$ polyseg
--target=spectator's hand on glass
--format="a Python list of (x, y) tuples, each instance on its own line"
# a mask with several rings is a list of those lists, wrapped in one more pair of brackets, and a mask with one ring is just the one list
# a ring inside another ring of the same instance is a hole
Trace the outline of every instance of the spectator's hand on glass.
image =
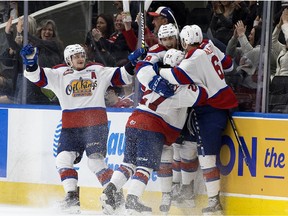
[(140, 12), (139, 12), (136, 17), (135, 21), (138, 25), (142, 22), (140, 22), (141, 17)]
[(253, 27), (256, 26), (262, 21), (259, 15), (257, 16), (256, 17), (253, 23)]
[(122, 15), (122, 19), (124, 23), (131, 23), (132, 22), (132, 18), (130, 12), (122, 12), (121, 15)]
[(17, 32), (17, 33), (21, 34), (23, 30), (23, 17), (20, 17), (18, 20), (18, 22), (16, 26)]
[(130, 13), (128, 12), (123, 12), (121, 13), (124, 26), (126, 31), (128, 31), (132, 28), (131, 24), (132, 22), (132, 18)]
[(235, 28), (237, 32), (239, 38), (240, 37), (242, 36), (245, 35), (246, 30), (246, 26), (244, 26), (244, 24), (241, 20), (239, 21), (235, 24)]
[(6, 26), (5, 27), (5, 33), (10, 34), (12, 30), (12, 23), (13, 17), (10, 17), (7, 22)]
[(92, 30), (92, 34), (93, 38), (95, 41), (99, 41), (100, 38), (104, 36), (102, 34), (97, 28), (93, 28)]

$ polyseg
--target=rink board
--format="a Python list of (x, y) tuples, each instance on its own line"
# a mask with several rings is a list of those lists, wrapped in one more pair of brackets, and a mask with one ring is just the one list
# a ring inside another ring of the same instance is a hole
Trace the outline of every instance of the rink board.
[[(249, 162), (249, 167), (245, 165), (242, 154), (229, 124), (223, 136), (223, 145), (219, 161), (222, 177), (222, 199), (226, 214), (251, 215), (267, 214), (274, 215), (288, 215), (288, 207), (287, 203), (288, 189), (286, 161), (287, 147), (287, 132), (288, 126), (287, 115), (283, 115), (235, 113), (234, 118), (237, 129)], [(48, 206), (63, 198), (64, 194), (55, 165), (55, 153), (57, 149), (57, 141), (61, 132), (61, 112), (59, 107), (35, 106), (0, 106), (0, 203), (23, 205)], [(125, 138), (124, 134), (126, 121), (131, 113), (131, 109), (109, 109), (108, 115), (109, 123), (109, 136), (107, 144), (108, 151), (106, 161), (111, 168), (117, 167), (122, 160), (125, 143)], [(88, 169), (86, 165), (86, 156), (75, 168), (79, 171), (79, 184), (81, 188), (81, 205), (83, 209), (95, 209), (99, 211), (101, 207), (98, 200), (102, 190), (100, 185), (96, 178)], [(178, 215), (200, 214), (201, 209), (205, 204), (207, 200), (200, 170), (196, 184), (197, 208), (180, 209), (172, 206), (171, 214)], [(153, 173), (150, 180), (143, 198), (144, 202), (153, 207), (153, 211), (157, 215), (161, 196), (159, 191), (160, 185), (155, 172)], [(156, 198), (151, 200), (151, 196)]]

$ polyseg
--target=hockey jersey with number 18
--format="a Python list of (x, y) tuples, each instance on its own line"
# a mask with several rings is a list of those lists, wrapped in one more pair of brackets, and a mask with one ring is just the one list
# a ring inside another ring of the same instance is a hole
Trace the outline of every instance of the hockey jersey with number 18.
[(107, 116), (104, 95), (109, 85), (124, 85), (132, 83), (132, 77), (125, 69), (125, 67), (103, 67), (102, 65), (93, 63), (94, 64), (87, 64), (85, 68), (79, 71), (72, 69), (64, 64), (56, 66), (53, 68), (43, 68), (38, 66), (37, 70), (30, 72), (25, 70), (24, 73), (25, 77), (38, 86), (52, 90), (58, 98), (62, 111), (62, 128), (75, 128), (91, 126), (107, 123)]
[[(163, 59), (167, 50), (164, 46), (160, 44), (156, 44), (150, 48), (149, 49), (145, 58), (143, 61), (148, 62), (152, 64), (156, 64), (160, 63), (160, 65), (163, 61)], [(156, 73), (153, 69), (151, 70), (145, 70), (145, 73), (137, 73), (137, 78), (139, 82), (143, 85), (147, 87), (149, 82), (156, 74)]]

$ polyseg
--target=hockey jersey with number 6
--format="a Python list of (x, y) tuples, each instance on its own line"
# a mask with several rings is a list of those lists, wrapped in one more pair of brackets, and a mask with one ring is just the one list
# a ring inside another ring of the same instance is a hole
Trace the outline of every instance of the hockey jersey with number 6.
[[(226, 84), (224, 71), (223, 67), (227, 71), (232, 71), (233, 65), (231, 59), (215, 47), (214, 47), (212, 41), (208, 43), (204, 41), (200, 46), (189, 51), (178, 67), (171, 68), (167, 69), (163, 68), (159, 72), (162, 77), (166, 79), (173, 84), (189, 84), (193, 83), (206, 89), (208, 94), (207, 104), (213, 107), (221, 109), (227, 109), (234, 108), (238, 106), (238, 102), (234, 93), (232, 89)], [(214, 50), (218, 50), (217, 52)]]

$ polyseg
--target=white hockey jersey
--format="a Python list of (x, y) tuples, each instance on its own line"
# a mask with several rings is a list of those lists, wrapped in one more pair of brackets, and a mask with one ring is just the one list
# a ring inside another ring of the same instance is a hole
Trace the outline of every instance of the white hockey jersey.
[[(152, 64), (154, 64), (159, 62), (163, 63), (163, 59), (167, 50), (164, 46), (160, 44), (155, 44), (157, 45), (152, 46), (147, 53), (147, 54), (144, 60), (145, 62), (149, 62)], [(148, 85), (148, 84), (156, 74), (156, 73), (153, 69), (151, 70), (145, 70), (146, 73), (137, 73), (137, 78), (141, 84), (147, 87)]]
[[(166, 136), (167, 143), (175, 141), (183, 127), (185, 123), (187, 115), (187, 108), (193, 106), (205, 104), (207, 99), (207, 94), (205, 89), (197, 87), (194, 83), (189, 85), (175, 85), (175, 94), (168, 98), (161, 96), (155, 92), (144, 86), (143, 87), (144, 93), (141, 100), (139, 104), (136, 108), (138, 112), (145, 111), (149, 116), (153, 115), (159, 119), (162, 119), (155, 122), (150, 128), (142, 128), (142, 129), (161, 132)], [(142, 62), (137, 65), (137, 75), (143, 75), (143, 78), (149, 72), (153, 71), (153, 67), (150, 63), (146, 62)], [(140, 115), (138, 121), (146, 122), (145, 115)], [(129, 124), (129, 127), (133, 127), (133, 124)], [(152, 79), (146, 76), (147, 79), (151, 80)], [(139, 128), (139, 124), (134, 126)], [(142, 124), (146, 126), (150, 124), (148, 124)]]
[(206, 89), (208, 96), (207, 104), (220, 109), (228, 109), (233, 108), (239, 106), (235, 95), (231, 88), (226, 84), (224, 72), (224, 67), (228, 71), (232, 70), (233, 68), (232, 60), (219, 50), (214, 47), (213, 46), (212, 42), (208, 43), (204, 42), (197, 48), (193, 49), (188, 52), (178, 67), (171, 68), (167, 69), (163, 68), (160, 71), (160, 75), (171, 83), (174, 84), (189, 84), (193, 83)]
[(62, 128), (71, 128), (91, 126), (101, 124), (107, 122), (107, 118), (104, 95), (109, 85), (124, 85), (132, 83), (132, 77), (125, 69), (125, 67), (105, 67), (99, 64), (87, 64), (85, 68), (79, 71), (72, 69), (66, 65), (62, 64), (63, 65), (58, 65), (52, 68), (43, 68), (38, 66), (37, 70), (33, 72), (24, 71), (24, 76), (39, 87), (43, 87), (52, 90), (58, 98), (62, 111)]

